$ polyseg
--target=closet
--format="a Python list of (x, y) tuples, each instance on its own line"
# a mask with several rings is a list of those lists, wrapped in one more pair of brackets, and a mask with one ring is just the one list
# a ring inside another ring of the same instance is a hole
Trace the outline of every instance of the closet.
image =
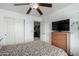
[(1, 43), (3, 44), (1, 45), (7, 45), (14, 44), (23, 43), (24, 41), (24, 20), (19, 19), (15, 18), (7, 17), (3, 17), (1, 23), (0, 22), (1, 26), (0, 27), (2, 30), (0, 34), (1, 36), (2, 34), (3, 39)]

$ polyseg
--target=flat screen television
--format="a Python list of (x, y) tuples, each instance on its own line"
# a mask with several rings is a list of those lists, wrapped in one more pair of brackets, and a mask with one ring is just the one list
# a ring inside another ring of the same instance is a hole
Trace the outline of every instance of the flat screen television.
[(60, 21), (52, 22), (52, 30), (55, 31), (69, 31), (70, 29), (69, 25), (70, 21), (71, 20), (68, 19)]

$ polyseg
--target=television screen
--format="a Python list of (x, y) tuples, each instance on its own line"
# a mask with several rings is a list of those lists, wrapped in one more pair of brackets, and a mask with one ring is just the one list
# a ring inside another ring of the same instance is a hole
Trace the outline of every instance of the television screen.
[(55, 31), (69, 31), (70, 30), (69, 27), (69, 19), (64, 20), (55, 22), (52, 22), (52, 30)]

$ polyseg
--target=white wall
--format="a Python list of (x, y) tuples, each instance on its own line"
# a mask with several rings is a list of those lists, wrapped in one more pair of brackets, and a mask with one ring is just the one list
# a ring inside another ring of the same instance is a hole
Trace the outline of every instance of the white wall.
[[(1, 41), (3, 42), (1, 42), (0, 41), (1, 45), (5, 45), (14, 44), (23, 43), (27, 42), (32, 41), (34, 40), (33, 36), (34, 30), (33, 31), (34, 25), (33, 27), (34, 23), (33, 25), (34, 21), (39, 21), (43, 20), (39, 17), (32, 16), (28, 15), (25, 15), (10, 11), (6, 10), (0, 9), (0, 38), (3, 37), (5, 38)], [(6, 33), (8, 33), (6, 37), (5, 36)], [(11, 38), (12, 36), (12, 40)], [(23, 34), (23, 32), (24, 32), (24, 33)], [(10, 34), (11, 34), (11, 35), (10, 36)], [(8, 37), (8, 35), (9, 35), (9, 36)]]
[[(75, 24), (72, 26), (71, 27), (70, 30), (71, 28), (71, 38), (70, 36), (71, 40), (70, 39), (71, 47), (71, 54), (78, 56), (77, 55), (79, 56), (79, 51), (78, 53), (79, 49), (79, 45), (78, 47), (79, 41), (79, 32), (78, 27), (79, 25), (77, 24)], [(71, 21), (71, 24), (72, 25), (72, 23), (76, 22), (75, 21), (79, 22), (79, 18), (73, 18), (72, 20), (74, 21)], [(77, 17), (78, 17), (78, 16), (77, 15)]]
[[(50, 21), (42, 21), (41, 24), (41, 31), (40, 29), (41, 33), (40, 31), (41, 35), (40, 37), (41, 39), (42, 40), (46, 42), (51, 44), (51, 26), (52, 28), (51, 23)], [(46, 19), (45, 18), (45, 20), (46, 20)]]
[[(51, 14), (43, 17), (43, 20), (45, 20), (43, 21), (44, 24), (42, 24), (43, 26), (42, 26), (44, 29), (43, 29), (43, 33), (41, 35), (42, 35), (41, 38), (44, 41), (48, 42), (48, 43), (51, 43), (50, 41), (52, 40), (50, 38), (51, 38), (51, 33), (52, 31), (51, 28), (52, 28), (52, 26), (51, 24), (53, 21), (65, 20), (65, 19), (70, 19), (70, 47), (71, 49), (70, 50), (71, 50), (71, 54), (73, 54), (73, 55), (79, 55), (78, 51), (79, 51), (79, 46), (78, 47), (79, 39), (78, 38), (79, 38), (79, 31), (76, 30), (78, 25), (74, 25), (74, 28), (72, 29), (71, 24), (76, 21), (79, 20), (79, 14), (78, 14), (78, 10), (75, 9), (73, 6), (69, 6), (69, 7), (64, 8), (58, 11), (50, 14)], [(43, 34), (44, 33), (44, 34)], [(42, 37), (43, 36), (43, 37)]]

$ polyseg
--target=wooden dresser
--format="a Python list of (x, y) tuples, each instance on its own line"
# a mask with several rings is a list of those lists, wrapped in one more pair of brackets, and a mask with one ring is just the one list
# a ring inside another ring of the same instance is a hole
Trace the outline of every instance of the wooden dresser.
[(70, 35), (69, 34), (71, 33), (67, 32), (52, 32), (51, 34), (52, 40), (51, 41), (52, 45), (54, 45), (58, 47), (64, 49), (69, 55), (70, 46), (69, 48), (70, 45), (70, 41), (69, 40), (70, 36), (69, 38)]

